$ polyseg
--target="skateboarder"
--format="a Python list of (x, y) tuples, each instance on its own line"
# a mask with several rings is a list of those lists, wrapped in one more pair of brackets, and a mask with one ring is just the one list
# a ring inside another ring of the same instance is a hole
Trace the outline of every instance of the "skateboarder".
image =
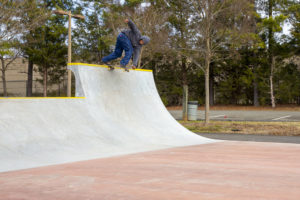
[[(125, 55), (123, 59), (122, 59), (120, 63), (122, 68), (124, 68), (128, 72), (128, 68), (126, 67), (131, 57), (133, 61), (133, 70), (137, 67), (140, 54), (142, 45), (145, 45), (149, 43), (150, 39), (148, 36), (142, 36), (136, 25), (129, 19), (125, 19), (125, 23), (127, 23), (129, 27), (130, 28), (124, 30), (118, 35), (116, 44), (115, 49), (113, 53), (103, 58), (102, 61), (103, 63), (108, 64), (109, 61), (116, 59), (122, 56), (123, 49), (125, 51)], [(112, 68), (109, 64), (110, 68)]]

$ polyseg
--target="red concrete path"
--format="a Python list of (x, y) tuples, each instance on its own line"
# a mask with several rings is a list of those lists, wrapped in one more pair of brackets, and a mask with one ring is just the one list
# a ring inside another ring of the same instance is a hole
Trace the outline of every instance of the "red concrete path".
[(110, 158), (93, 160), (12, 172), (0, 173), (0, 200), (121, 200), (203, 200), (207, 199), (230, 200), (286, 200), (300, 200), (300, 145), (263, 143), (237, 142), (222, 142), (211, 144), (171, 149)]

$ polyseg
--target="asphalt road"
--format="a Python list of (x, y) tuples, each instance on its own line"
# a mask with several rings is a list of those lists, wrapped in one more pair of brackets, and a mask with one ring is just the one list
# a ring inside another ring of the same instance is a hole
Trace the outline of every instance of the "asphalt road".
[(197, 134), (208, 138), (221, 140), (238, 141), (244, 141), (263, 142), (282, 143), (291, 143), (300, 144), (300, 136), (280, 136), (260, 135), (255, 135), (235, 134), (230, 134), (212, 133), (197, 133)]
[[(216, 120), (221, 121), (219, 120), (232, 121), (272, 121), (277, 122), (275, 121), (288, 122), (300, 122), (300, 112), (298, 111), (245, 111), (223, 110), (217, 111), (215, 110), (211, 110), (210, 113), (210, 119), (212, 120)], [(180, 110), (171, 110), (169, 111), (174, 118), (178, 120), (182, 119), (182, 111)], [(198, 110), (197, 116), (198, 120), (204, 120), (204, 113), (206, 113), (202, 110)]]

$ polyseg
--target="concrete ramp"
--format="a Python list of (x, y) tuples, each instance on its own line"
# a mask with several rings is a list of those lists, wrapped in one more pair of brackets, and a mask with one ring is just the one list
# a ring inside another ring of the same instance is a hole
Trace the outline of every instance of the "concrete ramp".
[(110, 71), (104, 66), (75, 63), (68, 66), (74, 72), (76, 79), (76, 98), (0, 98), (0, 171), (8, 171), (69, 162), (147, 151), (174, 147), (201, 144), (215, 141), (194, 134), (183, 127), (171, 116), (164, 106), (157, 91), (151, 70), (132, 70), (128, 73), (120, 69)]

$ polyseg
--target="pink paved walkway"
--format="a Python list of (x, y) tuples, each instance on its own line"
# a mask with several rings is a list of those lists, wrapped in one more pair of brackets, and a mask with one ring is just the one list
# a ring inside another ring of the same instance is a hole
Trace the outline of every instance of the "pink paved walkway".
[(240, 142), (222, 142), (211, 144), (171, 149), (110, 158), (93, 160), (54, 166), (12, 172), (0, 173), (0, 200), (131, 200), (204, 200), (208, 199), (227, 200), (286, 200), (300, 200), (300, 145)]

